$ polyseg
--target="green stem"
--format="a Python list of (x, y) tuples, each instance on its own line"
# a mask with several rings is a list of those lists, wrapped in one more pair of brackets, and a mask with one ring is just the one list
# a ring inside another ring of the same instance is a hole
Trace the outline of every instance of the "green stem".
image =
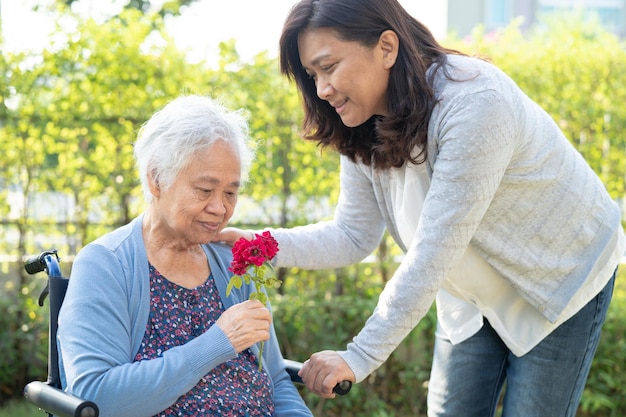
[[(253, 277), (252, 278), (254, 282), (256, 290), (258, 295), (261, 294), (262, 289), (263, 285), (258, 278), (259, 277), (259, 273), (258, 272), (260, 267), (259, 267), (255, 265), (254, 270), (255, 268), (255, 273)], [(264, 341), (260, 341), (259, 358), (258, 357), (259, 364), (258, 369), (260, 373), (263, 369), (262, 360), (264, 345)]]

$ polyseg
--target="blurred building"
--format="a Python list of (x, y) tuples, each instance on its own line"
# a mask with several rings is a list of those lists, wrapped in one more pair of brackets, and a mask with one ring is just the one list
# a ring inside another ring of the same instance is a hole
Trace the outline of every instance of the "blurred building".
[(580, 11), (587, 18), (597, 18), (604, 28), (623, 38), (626, 34), (626, 0), (448, 0), (448, 28), (462, 36), (469, 33), (476, 24), (480, 23), (490, 30), (507, 25), (512, 19), (520, 16), (524, 17), (523, 28), (528, 28), (544, 15), (566, 11)]
[(407, 10), (430, 28), (439, 39), (443, 39), (448, 33), (453, 33), (460, 37), (468, 35), (478, 25), (482, 25), (488, 31), (507, 26), (513, 18), (523, 17), (522, 30), (526, 30), (545, 16), (553, 13), (579, 11), (588, 19), (597, 18), (604, 28), (622, 38), (626, 38), (626, 0), (437, 0), (429, 2), (422, 0), (404, 0), (400, 1)]

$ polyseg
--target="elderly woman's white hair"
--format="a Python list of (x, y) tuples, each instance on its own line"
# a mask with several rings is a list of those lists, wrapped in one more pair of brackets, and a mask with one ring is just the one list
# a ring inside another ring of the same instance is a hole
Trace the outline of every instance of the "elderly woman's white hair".
[(163, 190), (168, 189), (196, 152), (209, 148), (219, 139), (231, 145), (239, 157), (242, 183), (247, 181), (250, 166), (254, 156), (250, 141), (247, 121), (241, 111), (232, 111), (207, 96), (187, 95), (178, 98), (170, 102), (161, 110), (155, 113), (140, 129), (134, 151), (144, 195), (147, 202), (152, 202), (152, 195), (148, 186), (148, 174), (152, 176)]

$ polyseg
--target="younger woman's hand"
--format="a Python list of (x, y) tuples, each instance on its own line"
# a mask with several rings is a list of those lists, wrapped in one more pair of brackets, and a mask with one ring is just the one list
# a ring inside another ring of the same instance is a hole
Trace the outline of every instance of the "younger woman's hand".
[(226, 227), (217, 234), (212, 240), (214, 242), (223, 242), (231, 246), (233, 246), (236, 241), (243, 237), (248, 240), (254, 239), (254, 232), (249, 230), (245, 230), (237, 228), (231, 227)]
[(299, 373), (308, 389), (320, 396), (324, 398), (333, 398), (337, 395), (333, 392), (333, 388), (339, 383), (346, 380), (355, 382), (356, 378), (352, 370), (336, 351), (327, 350), (315, 353), (308, 360), (304, 362), (302, 369)]

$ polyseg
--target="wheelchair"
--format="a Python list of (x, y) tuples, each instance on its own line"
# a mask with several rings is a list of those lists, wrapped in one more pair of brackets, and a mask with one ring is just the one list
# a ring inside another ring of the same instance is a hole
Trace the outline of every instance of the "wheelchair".
[[(63, 277), (59, 265), (60, 259), (56, 250), (50, 250), (29, 258), (24, 265), (27, 273), (31, 275), (46, 271), (47, 277), (47, 283), (38, 300), (39, 306), (43, 306), (46, 296), (49, 300), (49, 331), (48, 354), (48, 374), (46, 382), (34, 381), (27, 384), (24, 389), (24, 395), (27, 401), (39, 407), (51, 417), (99, 417), (99, 410), (97, 404), (77, 397), (63, 391), (60, 378), (58, 360), (58, 354), (56, 342), (58, 319), (58, 315), (65, 296), (69, 280), (67, 277)], [(302, 363), (285, 359), (286, 369), (293, 383), (297, 385), (304, 385), (298, 373), (302, 367)], [(344, 381), (336, 385), (333, 391), (339, 395), (345, 395), (350, 391), (352, 383), (348, 381)]]

